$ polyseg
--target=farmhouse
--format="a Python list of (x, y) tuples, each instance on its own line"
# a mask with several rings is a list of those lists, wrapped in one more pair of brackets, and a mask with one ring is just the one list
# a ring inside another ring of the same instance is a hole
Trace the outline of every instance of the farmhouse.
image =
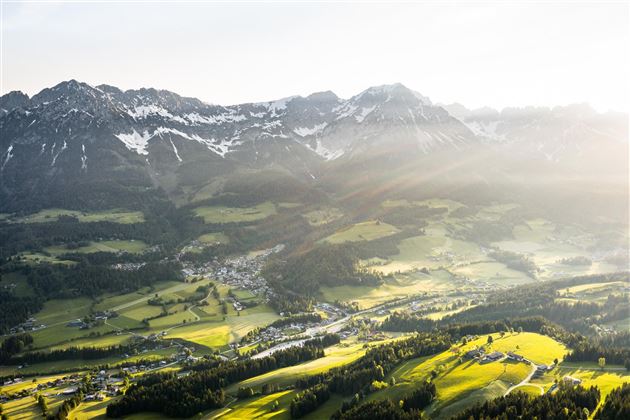
[(496, 351), (485, 356), (482, 360), (482, 362), (487, 363), (496, 361), (502, 359), (504, 356), (504, 354), (500, 352)]
[(508, 352), (507, 355), (508, 359), (521, 362), (524, 361), (524, 357), (515, 353), (511, 352)]
[(82, 328), (87, 325), (81, 320), (79, 319), (68, 322), (66, 325), (68, 327), (77, 327)]
[(562, 378), (563, 382), (573, 385), (577, 385), (581, 384), (582, 380), (581, 379), (572, 377), (568, 375), (567, 375)]
[(469, 359), (471, 359), (478, 358), (483, 356), (485, 352), (484, 348), (480, 348), (478, 349), (474, 349), (467, 352), (466, 352), (464, 356)]

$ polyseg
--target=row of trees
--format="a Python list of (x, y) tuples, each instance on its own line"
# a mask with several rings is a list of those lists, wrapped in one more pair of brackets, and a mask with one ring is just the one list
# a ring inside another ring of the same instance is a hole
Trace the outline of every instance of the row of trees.
[(33, 343), (33, 338), (30, 334), (26, 333), (14, 335), (5, 339), (0, 346), (0, 363), (6, 363), (10, 360), (12, 356), (21, 352), (26, 348)]
[(296, 293), (309, 296), (315, 296), (318, 292), (321, 285), (337, 286), (343, 284), (376, 286), (382, 282), (380, 275), (370, 272), (359, 267), (359, 259), (356, 249), (350, 245), (321, 245), (303, 254), (291, 256), (285, 261), (275, 261), (267, 265), (263, 271), (263, 275), (271, 285), (288, 289)]
[(44, 352), (27, 352), (20, 356), (11, 358), (4, 361), (6, 364), (17, 365), (27, 363), (31, 364), (38, 363), (62, 360), (93, 360), (128, 353), (132, 353), (134, 349), (134, 345), (116, 345), (104, 347), (72, 347)]
[(278, 328), (293, 324), (300, 323), (316, 323), (322, 321), (322, 316), (316, 312), (308, 313), (293, 315), (279, 319), (271, 323), (269, 326), (272, 327)]
[(370, 386), (376, 381), (382, 381), (387, 373), (405, 360), (417, 357), (435, 354), (448, 349), (451, 344), (450, 336), (440, 333), (421, 333), (406, 339), (386, 344), (369, 349), (364, 356), (349, 364), (324, 373), (301, 379), (296, 382), (296, 387), (303, 390), (292, 402), (291, 409), (293, 417), (300, 417), (314, 410), (328, 399), (328, 393), (335, 393), (346, 395), (370, 392)]
[(457, 414), (452, 420), (509, 419), (515, 418), (530, 419), (538, 418), (557, 419), (588, 419), (600, 400), (600, 392), (598, 388), (592, 387), (587, 389), (580, 386), (561, 386), (558, 391), (552, 394), (548, 393), (538, 397), (532, 398), (521, 392), (516, 392), (474, 406)]
[(28, 283), (40, 295), (48, 298), (53, 297), (97, 296), (105, 292), (116, 292), (131, 291), (157, 282), (177, 279), (181, 278), (181, 265), (177, 262), (153, 262), (148, 263), (136, 270), (117, 270), (109, 267), (87, 264), (79, 264), (72, 266), (41, 264), (34, 266), (25, 267), (21, 270), (27, 277)]
[(0, 335), (8, 333), (11, 328), (26, 320), (30, 315), (42, 309), (44, 300), (43, 298), (37, 296), (29, 297), (17, 297), (10, 293), (0, 290)]
[(630, 418), (630, 383), (624, 383), (622, 386), (611, 391), (602, 405), (593, 418), (604, 420), (625, 419)]
[(350, 404), (344, 404), (341, 409), (332, 416), (332, 420), (363, 420), (384, 419), (399, 420), (416, 419), (421, 418), (421, 411), (429, 405), (435, 398), (437, 393), (435, 385), (431, 382), (423, 382), (410, 394), (406, 396), (400, 401), (394, 401), (387, 399), (359, 404), (357, 399), (353, 399)]

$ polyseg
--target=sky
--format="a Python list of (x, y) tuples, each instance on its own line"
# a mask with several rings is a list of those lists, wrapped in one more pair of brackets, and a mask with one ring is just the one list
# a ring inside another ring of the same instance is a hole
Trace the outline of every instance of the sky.
[(95, 85), (105, 83), (125, 89), (152, 87), (169, 90), (216, 104), (256, 102), (329, 90), (346, 99), (371, 86), (400, 82), (439, 103), (459, 102), (468, 107), (553, 106), (586, 101), (600, 111), (630, 109), (630, 2), (438, 2), (214, 2), (39, 1), (35, 2), (0, 0), (2, 8), (1, 94), (16, 89), (32, 95), (63, 80), (75, 79)]

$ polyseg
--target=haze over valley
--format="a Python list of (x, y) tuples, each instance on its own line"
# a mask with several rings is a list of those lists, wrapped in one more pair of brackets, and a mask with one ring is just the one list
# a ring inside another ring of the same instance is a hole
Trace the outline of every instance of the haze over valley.
[[(216, 53), (216, 66), (199, 67), (208, 51), (223, 51), (224, 46), (201, 40), (223, 40), (234, 50), (234, 73), (216, 93), (241, 99), (240, 63), (261, 78), (249, 97), (256, 98), (274, 86), (279, 94), (261, 101), (222, 105), (152, 87), (128, 87), (138, 69), (131, 65), (125, 78), (105, 59), (102, 69), (90, 69), (89, 83), (74, 75), (48, 84), (49, 74), (26, 82), (7, 58), (5, 87), (24, 83), (24, 90), (0, 91), (0, 417), (12, 419), (48, 418), (367, 419), (621, 419), (630, 417), (630, 270), (628, 114), (611, 93), (616, 71), (573, 87), (586, 101), (542, 106), (569, 91), (556, 76), (575, 56), (568, 53), (582, 42), (585, 51), (606, 44), (612, 57), (620, 24), (612, 6), (555, 5), (548, 16), (568, 16), (560, 26), (575, 37), (551, 32), (538, 53), (523, 47), (523, 55), (560, 53), (559, 59), (528, 66), (530, 78), (506, 82), (514, 57), (497, 38), (474, 54), (455, 47), (453, 53), (481, 66), (481, 58), (505, 58), (504, 74), (481, 96), (467, 78), (483, 81), (487, 74), (472, 65), (469, 75), (460, 70), (461, 102), (440, 81), (440, 71), (453, 72), (443, 51), (426, 42), (426, 57), (442, 58), (432, 65), (411, 62), (398, 31), (410, 31), (416, 39), (435, 33), (446, 47), (454, 40), (468, 45), (464, 29), (475, 22), (482, 38), (499, 30), (482, 22), (522, 22), (502, 6), (464, 7), (461, 15), (439, 5), (306, 5), (313, 15), (291, 32), (324, 58), (329, 54), (305, 30), (328, 15), (332, 34), (349, 6), (367, 20), (345, 23), (364, 36), (380, 21), (385, 39), (400, 40), (401, 46), (372, 55), (374, 63), (362, 69), (372, 77), (388, 73), (382, 84), (354, 89), (351, 59), (332, 80), (319, 61), (298, 74), (304, 80), (294, 96), (285, 96), (294, 83), (293, 61), (272, 69), (246, 61), (248, 46), (220, 31), (222, 15), (252, 40), (251, 11), (272, 21), (296, 21), (305, 11), (289, 4), (233, 5), (245, 15), (238, 25), (228, 5), (185, 4), (186, 11), (171, 9), (172, 33), (183, 51), (198, 48), (181, 67), (220, 73), (226, 57)], [(42, 5), (8, 8), (7, 29), (8, 57), (15, 59), (16, 38), (35, 53), (41, 50), (24, 31), (42, 16), (67, 24), (96, 44), (103, 41), (83, 26), (89, 21), (98, 27), (118, 6), (67, 4), (44, 9)], [(379, 10), (406, 22), (406, 12), (443, 19), (454, 33), (438, 31), (432, 26), (398, 28), (372, 13)], [(494, 108), (505, 89), (520, 103), (546, 82), (558, 87), (530, 105)], [(148, 5), (139, 27), (161, 39), (153, 25), (164, 21), (168, 5)], [(260, 33), (260, 47), (284, 63), (288, 59), (265, 36), (292, 43), (273, 26)], [(146, 68), (146, 80), (174, 81), (169, 72), (173, 59)], [(390, 78), (409, 68), (426, 75), (426, 84), (392, 83)], [(517, 7), (545, 29), (547, 4)], [(577, 36), (588, 11), (595, 26), (592, 44)], [(331, 89), (306, 93), (318, 68)], [(152, 62), (146, 51), (171, 51), (151, 39), (138, 54)], [(108, 45), (131, 29), (99, 31)], [(107, 69), (124, 85), (93, 83)], [(177, 17), (184, 13), (191, 24), (204, 15), (208, 24), (185, 29)], [(205, 98), (217, 79), (208, 75), (197, 96)], [(505, 36), (517, 47), (528, 40), (509, 30)], [(84, 17), (84, 22), (58, 17), (62, 10)], [(86, 63), (76, 57), (75, 74), (86, 74)], [(66, 58), (69, 45), (58, 41), (54, 50)], [(121, 22), (139, 13), (138, 5), (130, 5)], [(428, 97), (443, 88), (448, 104)], [(361, 64), (368, 53), (359, 44), (355, 56)], [(81, 41), (73, 47), (88, 57), (93, 57)], [(180, 84), (190, 96), (191, 82), (180, 76)], [(51, 73), (59, 73), (58, 57), (52, 57)], [(295, 47), (294, 61), (305, 59)], [(368, 76), (355, 70), (357, 82)], [(329, 46), (326, 33), (317, 41)]]

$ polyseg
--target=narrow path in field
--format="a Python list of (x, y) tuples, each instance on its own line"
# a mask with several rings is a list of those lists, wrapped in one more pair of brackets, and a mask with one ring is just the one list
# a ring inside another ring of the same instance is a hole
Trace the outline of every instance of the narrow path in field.
[[(528, 385), (532, 385), (537, 386), (533, 384), (530, 384), (529, 382), (535, 373), (537, 369), (537, 365), (530, 361), (526, 361), (531, 365), (532, 368), (530, 372), (527, 377), (526, 377), (519, 383), (510, 387), (504, 394), (504, 396), (509, 394), (512, 390), (520, 386), (528, 384)], [(538, 386), (541, 390), (541, 392), (544, 392), (542, 388), (543, 387)]]
[[(195, 321), (192, 322), (197, 322), (201, 320), (201, 319), (197, 314), (192, 311), (195, 308), (199, 306), (199, 304), (195, 304), (195, 305), (190, 306), (187, 311), (192, 314), (195, 318)], [(188, 324), (182, 322), (182, 323), (172, 326), (164, 330), (165, 331), (167, 332), (173, 329)], [(211, 295), (210, 291), (203, 299), (198, 302), (200, 303), (206, 301)]]
[(221, 411), (209, 417), (209, 420), (217, 419), (223, 416), (232, 411), (232, 409), (228, 407), (233, 403), (237, 401), (237, 398), (232, 397), (234, 398), (230, 401), (220, 409)]

